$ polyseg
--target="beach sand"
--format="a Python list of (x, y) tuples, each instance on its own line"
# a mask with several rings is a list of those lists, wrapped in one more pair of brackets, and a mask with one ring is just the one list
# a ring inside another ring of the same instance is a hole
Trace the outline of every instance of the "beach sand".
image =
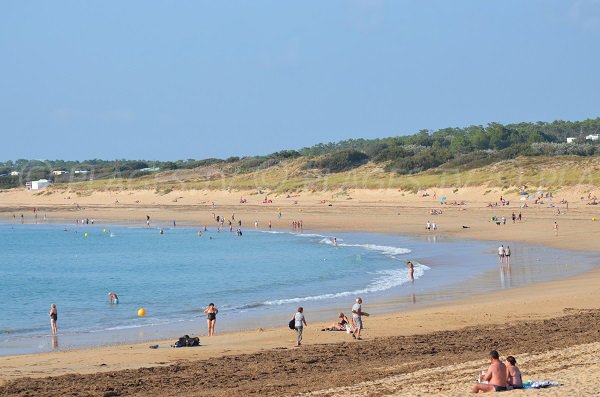
[[(78, 395), (100, 395), (112, 388), (121, 395), (293, 395), (310, 392), (320, 395), (462, 395), (469, 389), (476, 375), (486, 364), (485, 356), (493, 348), (498, 348), (503, 356), (516, 355), (526, 379), (564, 382), (565, 387), (540, 391), (513, 391), (518, 394), (571, 395), (593, 395), (598, 372), (599, 317), (593, 309), (600, 308), (600, 269), (561, 280), (485, 294), (408, 311), (371, 317), (365, 320), (365, 341), (354, 341), (344, 333), (320, 332), (324, 324), (312, 324), (308, 313), (303, 348), (293, 349), (294, 333), (286, 328), (254, 330), (202, 338), (202, 348), (169, 349), (170, 341), (159, 341), (160, 349), (147, 349), (151, 343), (114, 346), (31, 355), (0, 357), (0, 395), (63, 395), (81, 391)], [(32, 207), (39, 209), (38, 222), (46, 213), (50, 222), (88, 218), (101, 222), (144, 224), (146, 214), (150, 215), (154, 226), (166, 225), (175, 218), (180, 225), (213, 225), (212, 213), (228, 216), (234, 213), (249, 229), (257, 219), (262, 229), (270, 219), (274, 228), (287, 229), (293, 219), (302, 219), (306, 229), (334, 231), (370, 231), (390, 233), (425, 234), (424, 223), (430, 219), (438, 224), (438, 235), (474, 239), (533, 243), (565, 249), (599, 251), (600, 223), (592, 221), (592, 217), (600, 218), (600, 211), (578, 198), (584, 195), (584, 188), (554, 194), (554, 203), (563, 198), (569, 199), (569, 210), (560, 204), (561, 214), (545, 205), (520, 210), (518, 196), (503, 195), (513, 203), (508, 207), (486, 208), (487, 203), (498, 200), (501, 190), (470, 188), (455, 193), (438, 189), (437, 196), (447, 195), (449, 202), (465, 200), (465, 206), (443, 205), (429, 197), (390, 190), (331, 192), (272, 197), (274, 204), (260, 204), (263, 197), (244, 192), (182, 191), (159, 196), (152, 191), (100, 192), (78, 197), (68, 192), (38, 195), (20, 190), (0, 193), (0, 217), (11, 223), (13, 213), (24, 213), (26, 223), (32, 223)], [(508, 224), (499, 226), (489, 220), (492, 215), (505, 216)], [(515, 224), (509, 219), (513, 211), (523, 213), (523, 221)], [(555, 220), (560, 224), (559, 235), (555, 236), (551, 226)], [(429, 209), (443, 209), (443, 215), (430, 216)], [(239, 204), (240, 195), (248, 199), (248, 204)], [(284, 218), (276, 219), (280, 207)], [(212, 211), (210, 204), (215, 201), (217, 209)], [(35, 382), (23, 377), (42, 378)], [(74, 203), (85, 209), (76, 211)], [(368, 312), (368, 299), (363, 306)]]

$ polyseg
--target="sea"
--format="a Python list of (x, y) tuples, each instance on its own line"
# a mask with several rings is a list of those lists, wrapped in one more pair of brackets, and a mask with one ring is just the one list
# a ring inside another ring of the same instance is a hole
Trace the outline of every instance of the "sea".
[[(190, 227), (164, 228), (162, 235), (155, 227), (123, 225), (22, 224), (0, 223), (0, 355), (24, 354), (123, 343), (139, 342), (190, 335), (206, 335), (206, 323), (203, 310), (210, 302), (219, 308), (216, 332), (246, 330), (285, 325), (298, 306), (303, 306), (308, 321), (335, 320), (339, 311), (349, 311), (357, 296), (363, 297), (363, 310), (374, 313), (408, 310), (414, 307), (486, 292), (523, 286), (570, 276), (590, 270), (598, 265), (598, 254), (563, 250), (506, 241), (479, 241), (448, 238), (431, 233), (413, 236), (399, 234), (353, 233), (242, 229), (242, 234), (210, 228), (206, 231)], [(512, 253), (510, 269), (500, 265), (496, 253), (499, 244), (510, 245)], [(58, 338), (51, 338), (48, 312), (53, 302), (58, 308)], [(119, 294), (119, 304), (109, 304), (109, 291)], [(414, 281), (410, 280), (407, 264), (410, 259), (414, 264)], [(145, 316), (137, 316), (140, 308), (145, 310)]]

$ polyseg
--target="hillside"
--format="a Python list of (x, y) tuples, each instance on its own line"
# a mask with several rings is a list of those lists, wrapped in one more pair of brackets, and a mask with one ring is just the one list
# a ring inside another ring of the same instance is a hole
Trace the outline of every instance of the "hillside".
[(299, 150), (286, 150), (266, 155), (220, 159), (164, 161), (129, 160), (90, 160), (86, 161), (44, 160), (10, 160), (0, 164), (0, 189), (24, 186), (26, 182), (42, 178), (52, 180), (56, 189), (129, 189), (156, 189), (158, 193), (177, 189), (266, 189), (275, 191), (321, 190), (351, 188), (393, 188), (412, 191), (432, 186), (463, 186), (492, 184), (506, 187), (523, 185), (554, 186), (581, 184), (597, 184), (594, 174), (600, 149), (600, 140), (586, 137), (600, 132), (600, 118), (573, 122), (565, 121), (507, 124), (491, 123), (486, 126), (472, 126), (461, 128), (448, 128), (432, 131), (422, 130), (412, 135), (375, 139), (357, 139), (317, 145)]

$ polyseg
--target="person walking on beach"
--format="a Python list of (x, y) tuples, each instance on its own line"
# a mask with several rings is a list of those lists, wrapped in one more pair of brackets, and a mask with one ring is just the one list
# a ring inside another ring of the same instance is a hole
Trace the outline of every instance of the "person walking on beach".
[(302, 337), (303, 329), (304, 326), (307, 326), (303, 312), (303, 307), (298, 307), (297, 311), (291, 319), (295, 321), (294, 328), (297, 333), (297, 341), (296, 346), (300, 346), (302, 341)]
[(505, 263), (504, 262), (505, 250), (502, 244), (498, 249), (498, 255), (500, 263), (501, 264)]
[(362, 299), (359, 297), (357, 297), (355, 303), (352, 307), (353, 320), (355, 328), (354, 333), (351, 335), (356, 339), (361, 340), (361, 331), (363, 327), (362, 324), (362, 316), (368, 316), (369, 314), (362, 311)]
[(471, 391), (472, 393), (487, 392), (495, 392), (506, 391), (508, 383), (507, 380), (507, 370), (506, 365), (499, 360), (499, 353), (495, 350), (490, 353), (490, 361), (491, 363), (486, 373), (479, 376), (479, 381), (487, 381), (487, 384), (482, 383), (478, 383), (474, 385)]
[(508, 244), (504, 251), (504, 255), (506, 259), (507, 268), (508, 267), (510, 267), (510, 258), (511, 252), (510, 247)]
[(553, 227), (554, 232), (555, 236), (558, 236), (558, 232), (559, 228), (558, 224), (555, 220)]
[(210, 303), (208, 307), (204, 310), (204, 312), (207, 316), (208, 335), (209, 337), (214, 335), (214, 329), (216, 321), (216, 316), (218, 312), (218, 310), (214, 305), (214, 303)]
[(52, 334), (55, 335), (57, 334), (57, 309), (55, 304), (53, 303), (50, 310), (49, 315), (51, 322), (51, 326)]

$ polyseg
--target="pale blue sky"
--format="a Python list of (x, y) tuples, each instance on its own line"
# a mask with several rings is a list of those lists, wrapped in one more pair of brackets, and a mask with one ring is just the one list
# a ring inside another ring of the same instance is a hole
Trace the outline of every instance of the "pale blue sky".
[(263, 154), (349, 138), (372, 138), (407, 134), (426, 129), (494, 122), (572, 120), (600, 117), (600, 0), (375, 1), (359, 0), (337, 1), (3, 1), (0, 7), (0, 160), (23, 158), (53, 159), (136, 158), (167, 160)]

